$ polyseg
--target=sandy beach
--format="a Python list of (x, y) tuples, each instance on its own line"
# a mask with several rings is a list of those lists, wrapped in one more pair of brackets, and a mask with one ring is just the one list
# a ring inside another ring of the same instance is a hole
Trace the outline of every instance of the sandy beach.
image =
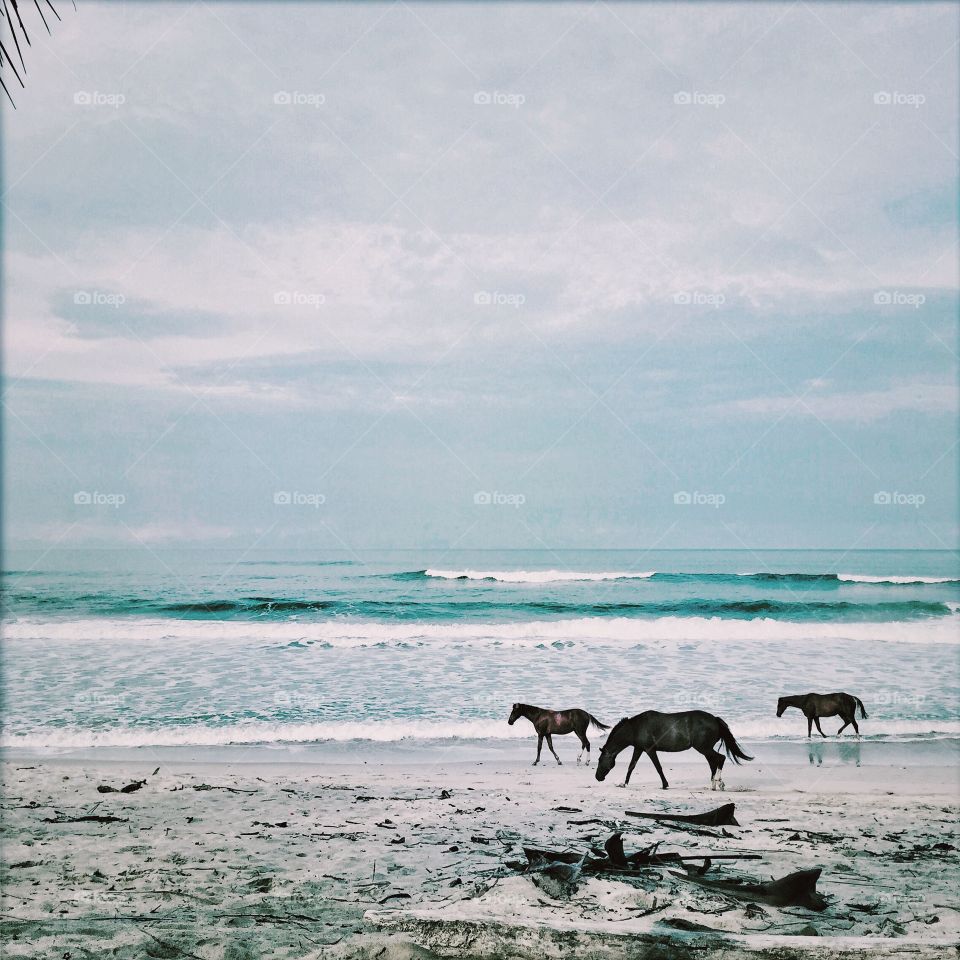
[[(510, 744), (478, 761), (388, 763), (385, 754), (359, 762), (262, 763), (189, 761), (183, 759), (35, 760), (8, 758), (4, 766), (3, 921), (7, 957), (295, 958), (371, 956), (818, 956), (955, 957), (960, 930), (956, 899), (958, 770), (941, 762), (955, 745), (863, 744), (860, 767), (835, 742), (819, 747), (811, 764), (805, 744), (756, 745), (757, 762), (727, 769), (727, 792), (710, 792), (703, 765), (670, 758), (670, 791), (655, 790), (653, 770), (641, 765), (626, 791), (575, 764), (570, 742), (560, 742), (564, 765), (529, 766), (529, 744)], [(584, 852), (617, 829), (628, 852), (659, 841), (663, 851), (760, 854), (758, 861), (717, 861), (707, 875), (720, 878), (742, 875), (766, 880), (811, 867), (822, 867), (818, 889), (829, 901), (824, 911), (756, 904), (702, 887), (661, 866), (624, 881), (590, 876), (569, 899), (559, 899), (507, 864), (523, 859), (523, 845)], [(740, 827), (707, 828), (630, 818), (626, 810), (700, 812), (733, 801)], [(122, 787), (140, 780), (147, 781), (132, 793), (99, 793), (98, 786)], [(907, 765), (910, 749), (922, 762)]]

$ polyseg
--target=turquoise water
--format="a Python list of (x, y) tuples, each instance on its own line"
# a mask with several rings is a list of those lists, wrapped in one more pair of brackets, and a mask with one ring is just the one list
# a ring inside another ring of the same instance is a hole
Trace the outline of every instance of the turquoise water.
[(44, 555), (10, 552), (4, 573), (6, 745), (31, 751), (240, 743), (301, 744), (319, 741), (481, 739), (530, 735), (504, 722), (514, 699), (555, 707), (584, 706), (605, 720), (646, 709), (706, 709), (725, 717), (739, 737), (803, 737), (806, 728), (799, 714), (775, 718), (776, 697), (786, 693), (843, 689), (862, 697), (871, 716), (862, 729), (868, 737), (952, 736), (960, 731), (957, 705), (960, 692), (960, 558), (953, 552), (560, 551), (384, 552), (356, 554), (100, 551), (54, 551)]

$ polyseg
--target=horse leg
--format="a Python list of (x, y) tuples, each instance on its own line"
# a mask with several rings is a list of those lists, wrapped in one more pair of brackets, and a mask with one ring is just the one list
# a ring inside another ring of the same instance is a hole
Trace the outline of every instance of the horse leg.
[(655, 750), (648, 750), (648, 754), (655, 768), (661, 779), (663, 789), (668, 789), (668, 783), (665, 777), (660, 763)]
[(722, 776), (722, 769), (726, 758), (724, 754), (714, 750), (712, 750), (710, 755), (706, 756), (711, 766), (711, 789), (724, 791), (725, 785)]
[(700, 751), (707, 761), (709, 765), (711, 777), (711, 790), (716, 790), (715, 780), (716, 774), (716, 763), (712, 749), (709, 753), (705, 751)]
[(589, 742), (585, 734), (578, 731), (574, 731), (576, 732), (581, 744), (581, 751), (577, 758), (577, 764), (580, 765), (584, 750), (587, 752), (587, 765), (589, 765), (589, 753), (590, 747)]
[(817, 729), (823, 738), (826, 738), (826, 736), (823, 732), (819, 720), (819, 716), (815, 715), (813, 719)]
[(711, 779), (711, 790), (717, 790), (715, 781), (718, 769), (717, 758), (718, 754), (710, 747), (701, 748), (695, 747), (704, 757), (707, 761), (710, 769)]
[(558, 765), (562, 765), (559, 757), (556, 753), (552, 741), (552, 734), (546, 734), (547, 743), (551, 753), (552, 753), (557, 761)]
[(808, 724), (808, 739), (811, 738), (812, 732), (812, 728), (813, 720), (812, 716), (807, 716)]
[(542, 734), (538, 734), (537, 755), (533, 765), (538, 765), (540, 761), (541, 754), (544, 737)]
[(725, 789), (725, 784), (722, 777), (722, 770), (725, 763), (726, 757), (723, 753), (716, 752), (717, 766), (717, 786), (719, 790), (724, 791)]
[(844, 721), (842, 727), (838, 731), (837, 736), (840, 736), (845, 728), (851, 723), (851, 720), (846, 718), (841, 715), (841, 717)]
[(635, 746), (633, 754), (629, 763), (624, 782), (619, 786), (625, 788), (628, 784), (633, 771), (643, 751), (640, 747)]
[(859, 740), (860, 735), (859, 732), (859, 728), (855, 716), (852, 715), (850, 721), (854, 727), (855, 733)]

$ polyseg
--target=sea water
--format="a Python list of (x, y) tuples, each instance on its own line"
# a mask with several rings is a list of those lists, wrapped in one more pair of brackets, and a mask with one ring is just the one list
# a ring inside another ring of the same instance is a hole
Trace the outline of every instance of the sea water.
[[(954, 739), (960, 734), (960, 555), (946, 551), (502, 551), (290, 552), (59, 550), (44, 554), (10, 551), (4, 576), (4, 747), (15, 752), (84, 755), (104, 751), (256, 745), (293, 756), (306, 745), (338, 744), (341, 756), (358, 756), (369, 742), (425, 749), (437, 742), (470, 745), (476, 755), (495, 741), (532, 735), (528, 723), (506, 724), (513, 701), (560, 709), (581, 706), (608, 723), (643, 710), (706, 710), (724, 717), (740, 740), (806, 739), (806, 721), (794, 710), (777, 719), (776, 700), (783, 694), (845, 690), (861, 698), (869, 713), (860, 730), (870, 740)], [(841, 722), (833, 718), (823, 724), (832, 735)]]

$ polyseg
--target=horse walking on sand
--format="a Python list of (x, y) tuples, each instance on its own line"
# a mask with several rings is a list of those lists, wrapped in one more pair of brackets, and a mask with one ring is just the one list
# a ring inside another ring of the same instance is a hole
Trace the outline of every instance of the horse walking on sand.
[[(725, 721), (704, 711), (695, 710), (675, 713), (647, 711), (630, 718), (623, 718), (613, 727), (600, 753), (596, 773), (596, 780), (603, 781), (615, 764), (616, 758), (626, 747), (633, 746), (633, 752), (622, 787), (626, 787), (636, 764), (643, 753), (647, 753), (661, 779), (663, 790), (669, 787), (656, 752), (679, 752), (694, 748), (707, 759), (711, 774), (711, 789), (725, 789), (721, 773), (726, 758), (730, 757), (737, 763), (754, 759), (742, 751)], [(718, 741), (722, 742), (726, 755), (714, 749)]]
[(837, 734), (839, 736), (848, 725), (853, 725), (856, 734), (859, 738), (859, 728), (855, 718), (855, 709), (859, 707), (862, 719), (867, 719), (868, 715), (861, 700), (858, 697), (842, 692), (827, 694), (808, 693), (803, 695), (783, 696), (778, 699), (777, 710), (777, 717), (781, 717), (787, 708), (794, 707), (800, 709), (808, 720), (808, 739), (812, 734), (812, 727), (814, 723), (822, 737), (826, 737), (821, 728), (819, 721), (821, 717), (830, 717), (839, 715), (844, 722)]
[(538, 735), (537, 756), (533, 765), (539, 764), (543, 742), (545, 738), (549, 748), (559, 766), (561, 762), (553, 747), (552, 734), (564, 735), (575, 732), (580, 741), (582, 750), (576, 759), (579, 765), (585, 749), (587, 755), (586, 764), (590, 763), (590, 743), (585, 733), (591, 724), (598, 729), (606, 731), (610, 727), (602, 723), (587, 711), (579, 709), (572, 709), (561, 711), (554, 711), (522, 703), (514, 703), (508, 722), (511, 726), (521, 717), (529, 719)]

